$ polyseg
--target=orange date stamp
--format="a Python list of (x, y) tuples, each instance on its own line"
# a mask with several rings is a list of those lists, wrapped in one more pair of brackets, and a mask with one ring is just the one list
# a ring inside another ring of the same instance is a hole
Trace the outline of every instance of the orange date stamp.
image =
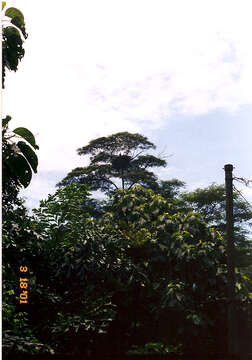
[[(21, 291), (19, 298), (20, 296), (20, 304), (26, 303), (27, 305), (28, 297), (28, 278), (21, 278), (20, 276), (19, 283), (20, 289), (22, 292)], [(20, 272), (21, 272), (24, 277), (26, 275), (22, 273), (26, 273), (28, 270), (27, 266), (21, 266), (20, 268)]]

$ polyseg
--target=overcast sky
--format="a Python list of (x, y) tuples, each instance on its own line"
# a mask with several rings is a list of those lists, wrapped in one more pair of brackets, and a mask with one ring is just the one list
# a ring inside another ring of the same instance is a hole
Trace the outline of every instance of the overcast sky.
[[(9, 127), (25, 126), (35, 134), (40, 148), (38, 152), (39, 162), (38, 174), (34, 176), (30, 186), (22, 192), (29, 207), (38, 206), (39, 201), (55, 191), (55, 184), (73, 168), (87, 164), (85, 158), (78, 156), (75, 150), (97, 137), (105, 136), (121, 131), (137, 132), (146, 136), (157, 145), (157, 152), (167, 155), (168, 167), (158, 172), (162, 179), (178, 178), (186, 182), (189, 189), (206, 186), (213, 182), (224, 183), (223, 165), (231, 162), (235, 167), (235, 176), (252, 179), (251, 157), (252, 111), (252, 42), (251, 1), (177, 0), (101, 0), (49, 1), (17, 0), (7, 1), (7, 5), (15, 6), (23, 12), (29, 36), (24, 45), (26, 53), (16, 73), (7, 73), (6, 88), (3, 92), (3, 114), (10, 114), (13, 119)], [(252, 201), (252, 190), (237, 184), (248, 200)]]

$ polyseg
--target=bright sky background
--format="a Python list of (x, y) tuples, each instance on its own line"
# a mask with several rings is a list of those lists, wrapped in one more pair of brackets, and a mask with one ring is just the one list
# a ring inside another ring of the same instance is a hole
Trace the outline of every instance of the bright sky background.
[[(167, 155), (168, 167), (158, 172), (162, 179), (177, 178), (186, 182), (189, 189), (207, 186), (213, 182), (224, 183), (224, 165), (231, 162), (235, 167), (234, 175), (252, 179), (251, 157), (252, 113), (252, 41), (251, 0), (189, 0), (102, 0), (48, 1), (18, 0), (7, 1), (7, 5), (19, 8), (24, 14), (29, 37), (25, 42), (26, 53), (16, 73), (7, 73), (6, 88), (3, 92), (3, 114), (12, 115), (11, 128), (24, 125), (34, 133), (40, 148), (38, 152), (39, 162), (38, 174), (34, 176), (31, 185), (21, 193), (27, 198), (28, 207), (38, 206), (39, 201), (55, 191), (55, 184), (73, 168), (88, 164), (84, 157), (77, 156), (76, 150), (96, 137), (105, 136), (121, 131), (138, 132), (146, 136), (157, 145), (157, 152)], [(252, 201), (252, 190), (236, 184), (248, 200)]]

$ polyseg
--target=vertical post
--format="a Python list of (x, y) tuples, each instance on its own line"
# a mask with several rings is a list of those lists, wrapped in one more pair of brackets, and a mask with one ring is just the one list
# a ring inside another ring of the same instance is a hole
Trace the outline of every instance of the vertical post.
[(227, 309), (228, 315), (227, 313), (228, 341), (228, 352), (230, 356), (238, 355), (237, 342), (236, 316), (235, 297), (235, 279), (234, 256), (234, 228), (233, 205), (233, 177), (232, 173), (233, 169), (233, 165), (229, 164), (224, 166), (225, 174), (226, 203), (226, 227), (227, 249), (227, 259), (228, 273), (227, 278), (228, 282), (227, 287), (227, 293), (228, 303)]

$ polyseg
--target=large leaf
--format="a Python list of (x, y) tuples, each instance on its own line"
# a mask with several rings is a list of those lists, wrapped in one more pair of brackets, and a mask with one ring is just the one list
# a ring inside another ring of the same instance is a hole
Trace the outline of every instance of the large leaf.
[(15, 156), (10, 157), (8, 160), (8, 164), (12, 171), (15, 175), (18, 181), (26, 188), (29, 184), (31, 180), (32, 176), (32, 172), (30, 167), (27, 161), (23, 156), (19, 154), (15, 154)]
[(6, 9), (5, 15), (11, 18), (11, 23), (15, 25), (22, 33), (25, 38), (27, 38), (26, 29), (25, 31), (25, 26), (24, 17), (21, 11), (13, 7)]
[(3, 36), (5, 40), (4, 39), (3, 46), (3, 62), (4, 66), (8, 68), (10, 70), (16, 71), (17, 70), (19, 61), (23, 58), (25, 52), (22, 46), (23, 42), (22, 37), (21, 39), (20, 31), (16, 28), (12, 26), (8, 26), (4, 28), (3, 29)]
[(35, 173), (37, 172), (38, 160), (37, 156), (33, 149), (24, 142), (23, 141), (19, 141), (17, 144), (17, 145), (22, 153), (25, 157), (29, 163)]
[(36, 143), (34, 135), (27, 129), (22, 127), (20, 127), (13, 130), (14, 133), (20, 136), (28, 142), (33, 148), (38, 149), (39, 149), (38, 145)]
[(21, 19), (19, 18), (21, 17), (16, 17), (18, 16), (14, 17), (11, 21), (11, 23), (15, 25), (19, 30), (20, 28), (20, 30), (25, 38), (25, 40), (28, 36), (25, 29), (25, 25), (23, 24)]
[(11, 7), (6, 10), (5, 15), (11, 18), (12, 20), (15, 17), (21, 18), (20, 19), (24, 25), (24, 16), (21, 11), (16, 8), (12, 7)]

